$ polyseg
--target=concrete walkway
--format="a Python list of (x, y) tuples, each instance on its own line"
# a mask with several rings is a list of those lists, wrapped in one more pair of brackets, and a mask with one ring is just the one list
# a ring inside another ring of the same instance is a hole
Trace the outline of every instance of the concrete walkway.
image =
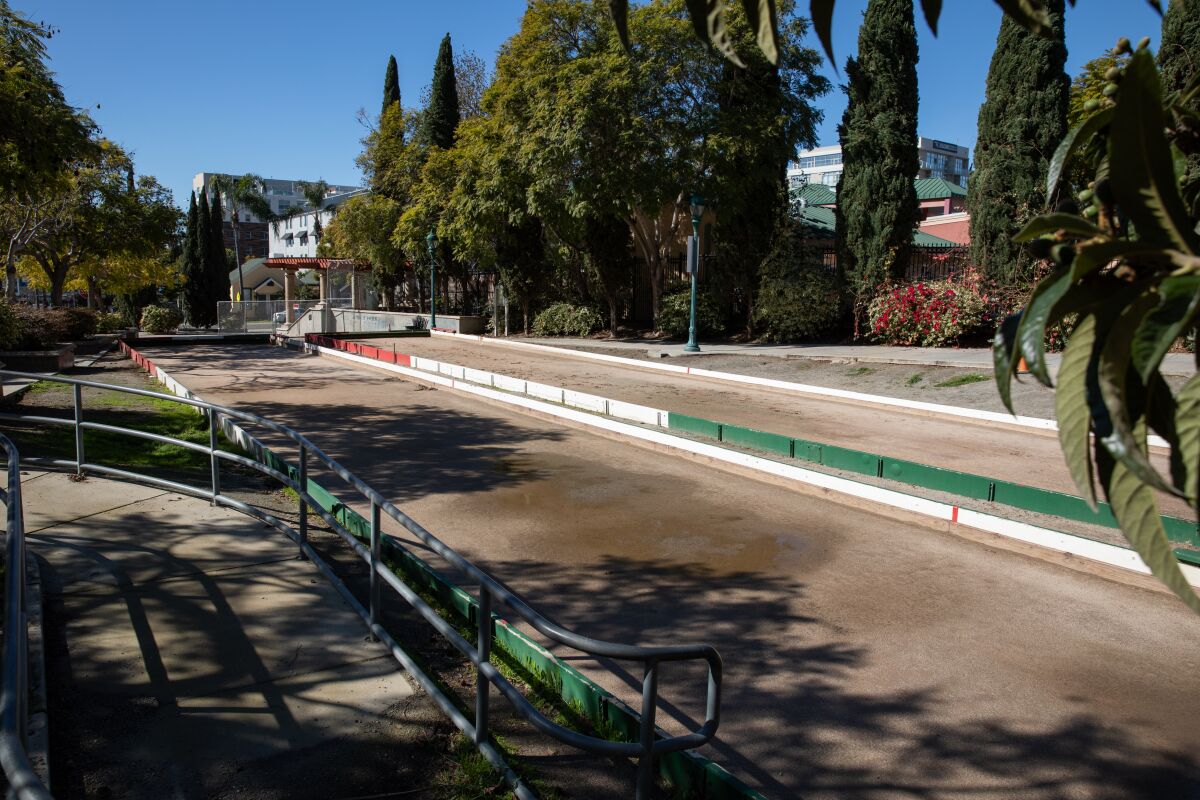
[(368, 643), (359, 617), (284, 536), (245, 516), (195, 499), (138, 486), (94, 478), (78, 483), (61, 474), (28, 472), (23, 485), (25, 518), (30, 548), (41, 559), (45, 601), (53, 789), (58, 797), (189, 798), (345, 797), (393, 788), (411, 761), (419, 774), (429, 762), (429, 753), (418, 753), (429, 722), (420, 699), (382, 646)]
[[(852, 362), (957, 367), (990, 371), (993, 366), (991, 349), (985, 348), (931, 348), (867, 345), (777, 345), (769, 344), (701, 343), (701, 354), (744, 355), (753, 357), (806, 358)], [(510, 337), (520, 341), (576, 349), (627, 350), (632, 358), (643, 352), (651, 357), (685, 357), (698, 354), (684, 353), (682, 342), (673, 343), (654, 340), (622, 340)], [(1189, 353), (1171, 353), (1164, 358), (1162, 369), (1164, 375), (1190, 376), (1196, 371), (1194, 356)], [(1050, 353), (1047, 360), (1052, 373), (1056, 373), (1061, 354)]]

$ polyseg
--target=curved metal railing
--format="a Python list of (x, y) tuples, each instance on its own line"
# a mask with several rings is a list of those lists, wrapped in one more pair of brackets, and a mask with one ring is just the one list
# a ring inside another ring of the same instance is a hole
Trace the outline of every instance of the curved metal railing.
[[(33, 379), (72, 386), (74, 418), (0, 412), (0, 420), (73, 427), (76, 459), (24, 458), (24, 464), (72, 468), (80, 475), (92, 473), (145, 484), (201, 498), (252, 516), (287, 534), (362, 617), (370, 630), (392, 653), (493, 766), (502, 772), (520, 799), (536, 797), (506, 763), (488, 737), (489, 699), (488, 684), (494, 685), (520, 715), (540, 731), (561, 742), (594, 754), (638, 758), (637, 800), (649, 799), (654, 756), (700, 747), (711, 740), (719, 726), (722, 668), (721, 658), (713, 646), (698, 644), (639, 646), (608, 642), (582, 635), (556, 624), (482, 569), (448, 546), (301, 434), (284, 425), (257, 415), (196, 399), (78, 379), (0, 370), (0, 379)], [(556, 723), (539, 711), (489, 660), (493, 638), (493, 601), (497, 601), (548, 639), (592, 656), (642, 663), (643, 673), (639, 742), (618, 742), (580, 733)], [(445, 561), (478, 584), (477, 640), (473, 645), (382, 561), (381, 513), (389, 516)], [(475, 720), (470, 720), (379, 623), (381, 583), (386, 583), (470, 661), (476, 670)], [(208, 417), (209, 443), (204, 445), (157, 434), (85, 420), (82, 391), (84, 387), (173, 401), (196, 409)], [(210, 486), (205, 488), (86, 461), (83, 433), (88, 430), (119, 434), (176, 446), (210, 456)], [(705, 722), (699, 728), (682, 735), (656, 738), (655, 723), (658, 694), (658, 673), (661, 662), (704, 660), (708, 673)], [(221, 493), (219, 464), (222, 460), (256, 470), (295, 491), (299, 498), (299, 519), (297, 528), (256, 507)], [(365, 544), (309, 494), (308, 468), (311, 457), (340, 478), (371, 504), (369, 544)], [(369, 605), (364, 607), (307, 541), (308, 511), (313, 510), (370, 566)], [(266, 446), (238, 426), (239, 422), (264, 428), (291, 440), (298, 449), (298, 480), (261, 461), (220, 449), (218, 435), (225, 428), (252, 444), (261, 459)], [(16, 451), (7, 445), (10, 488), (16, 474), (17, 503), (8, 505), (11, 531), (14, 507), (19, 507), (19, 466)], [(4, 698), (9, 697), (9, 655), (6, 635)], [(21, 772), (9, 773), (9, 759), (2, 763), (11, 780)], [(7, 591), (10, 599), (13, 573), (10, 569)], [(23, 795), (32, 798), (50, 797), (44, 793)]]
[(34, 770), (26, 749), (28, 712), (28, 626), (26, 602), (26, 556), (20, 476), (20, 459), (17, 449), (8, 438), (0, 433), (0, 446), (7, 457), (7, 484), (0, 492), (0, 502), (5, 503), (7, 514), (7, 538), (5, 548), (4, 612), (3, 616), (4, 636), (2, 662), (2, 686), (0, 690), (0, 763), (8, 780), (11, 794), (20, 800), (50, 800), (51, 796)]

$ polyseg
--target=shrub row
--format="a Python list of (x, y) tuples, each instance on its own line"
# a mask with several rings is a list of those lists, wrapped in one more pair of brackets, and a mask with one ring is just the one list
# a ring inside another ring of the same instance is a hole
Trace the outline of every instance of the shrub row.
[(0, 302), (0, 348), (8, 350), (45, 350), (54, 347), (57, 343), (84, 339), (96, 333), (98, 322), (96, 313), (83, 309), (48, 309)]
[(184, 320), (181, 314), (176, 308), (149, 306), (144, 309), (141, 320), (141, 328), (148, 333), (157, 334), (173, 333)]
[(578, 306), (567, 303), (557, 303), (544, 310), (535, 317), (532, 327), (532, 334), (540, 336), (587, 336), (601, 328), (603, 324), (601, 317), (594, 309), (586, 306)]

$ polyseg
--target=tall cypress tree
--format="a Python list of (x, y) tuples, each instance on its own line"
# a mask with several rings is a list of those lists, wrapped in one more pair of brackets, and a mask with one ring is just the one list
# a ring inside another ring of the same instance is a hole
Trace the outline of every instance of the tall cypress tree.
[[(1181, 91), (1200, 71), (1200, 0), (1171, 0), (1163, 19), (1161, 44), (1158, 55), (1164, 92)], [(1200, 215), (1200, 154), (1193, 153), (1188, 157), (1186, 170), (1183, 180), (1183, 194), (1193, 216)], [(1200, 113), (1200, 99), (1192, 104), (1192, 110)]]
[(229, 300), (230, 281), (229, 276), (230, 269), (227, 261), (224, 237), (224, 228), (223, 211), (219, 193), (214, 193), (210, 209), (210, 227), (211, 243), (209, 255), (210, 259), (206, 265), (206, 284), (214, 309), (217, 303)]
[(909, 262), (913, 232), (919, 221), (919, 207), (913, 184), (919, 166), (917, 152), (918, 86), (916, 68), (919, 57), (912, 0), (870, 0), (860, 29), (857, 57), (847, 60), (847, 87), (848, 105), (839, 129), (844, 168), (838, 190), (837, 221), (841, 268), (852, 283), (859, 312), (881, 284), (903, 278)]
[(1045, 180), (1050, 159), (1066, 132), (1070, 81), (1064, 69), (1067, 54), (1064, 36), (1064, 0), (1048, 0), (1052, 34), (1044, 36), (1027, 31), (1006, 14), (1003, 18), (987, 78), (985, 103), (980, 107), (974, 171), (968, 185), (967, 207), (971, 215), (971, 257), (987, 278), (1001, 285), (1016, 285), (1032, 280), (1035, 262), (1011, 236), (1055, 199), (1045, 197)]
[(201, 191), (198, 205), (195, 241), (197, 263), (195, 267), (196, 296), (198, 301), (189, 312), (189, 320), (194, 327), (209, 327), (216, 322), (216, 311), (209, 271), (212, 260), (213, 241), (210, 210), (207, 191)]
[(1181, 90), (1190, 78), (1200, 71), (1200, 0), (1170, 0), (1162, 25), (1162, 37), (1158, 58), (1165, 92)]
[(393, 103), (400, 103), (401, 97), (398, 76), (398, 67), (394, 55), (390, 55), (385, 75), (381, 115), (389, 109)]
[(448, 150), (454, 143), (456, 130), (460, 120), (457, 86), (450, 35), (447, 33), (441, 42), (434, 68), (429, 105), (425, 112), (424, 125), (426, 142)]
[(181, 271), (183, 278), (183, 302), (185, 314), (190, 324), (196, 327), (202, 327), (203, 313), (202, 309), (206, 306), (203, 277), (203, 265), (199, 240), (199, 215), (195, 192), (191, 192), (187, 217), (183, 252), (181, 256)]

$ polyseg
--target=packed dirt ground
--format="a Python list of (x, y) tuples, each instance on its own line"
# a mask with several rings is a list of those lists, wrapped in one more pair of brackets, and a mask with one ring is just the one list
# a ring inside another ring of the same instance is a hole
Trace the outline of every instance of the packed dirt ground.
[[(367, 344), (397, 351), (689, 415), (994, 478), (1072, 494), (1077, 494), (1053, 432), (976, 423), (957, 417), (937, 417), (930, 414), (819, 397), (580, 358), (566, 349), (559, 353), (482, 344), (466, 339), (432, 338), (362, 339)], [(854, 383), (859, 378), (875, 378), (874, 366), (803, 367), (805, 362), (775, 358), (758, 360), (763, 376), (805, 382), (809, 370), (820, 369), (827, 379), (839, 374), (845, 383), (834, 388), (873, 391)], [(672, 362), (712, 369), (725, 369), (729, 360), (742, 365), (742, 374), (748, 374), (745, 356), (693, 356)], [(1163, 495), (1163, 512), (1194, 519), (1185, 503)], [(946, 391), (996, 394), (990, 378)], [(906, 384), (894, 370), (905, 369), (908, 375), (920, 374), (911, 369), (896, 367), (879, 381)], [(960, 379), (963, 371), (943, 367)], [(1155, 456), (1167, 470), (1165, 456)], [(720, 362), (710, 366), (704, 359)]]
[[(1200, 769), (1192, 749), (1200, 728), (1181, 708), (1200, 693), (1200, 673), (1191, 668), (1198, 621), (1179, 602), (1146, 579), (1062, 567), (1061, 556), (1023, 554), (690, 462), (329, 358), (266, 347), (195, 347), (147, 352), (165, 370), (207, 399), (251, 410), (296, 427), (408, 513), (564, 625), (604, 639), (646, 642), (708, 641), (719, 647), (726, 664), (722, 729), (706, 753), (769, 796), (871, 800), (918, 795), (933, 799), (981, 796), (1034, 798), (1186, 796), (1200, 790)], [(687, 668), (664, 672), (661, 722), (671, 731), (695, 724), (703, 681)], [(575, 656), (572, 663), (624, 698), (634, 700), (641, 676)]]

